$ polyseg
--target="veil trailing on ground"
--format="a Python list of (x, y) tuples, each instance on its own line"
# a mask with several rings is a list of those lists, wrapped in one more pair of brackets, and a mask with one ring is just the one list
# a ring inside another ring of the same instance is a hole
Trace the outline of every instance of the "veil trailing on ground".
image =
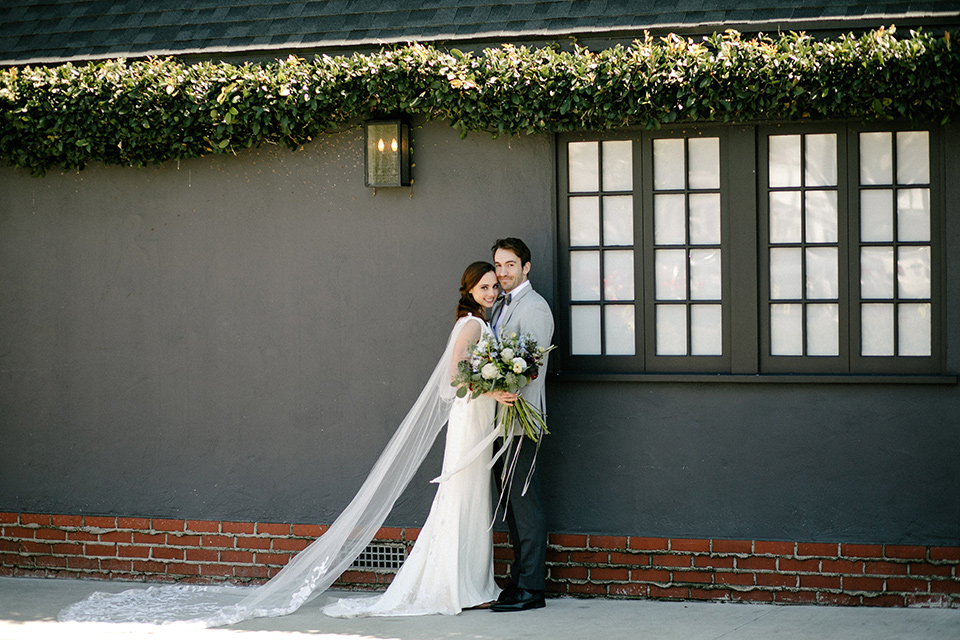
[(450, 384), (451, 363), (458, 335), (475, 318), (463, 317), (456, 323), (443, 354), (418, 399), (402, 421), (355, 497), (325, 533), (297, 555), (273, 578), (255, 588), (206, 585), (168, 585), (129, 590), (114, 594), (99, 592), (61, 611), (60, 621), (133, 622), (159, 624), (180, 623), (203, 627), (223, 626), (258, 617), (275, 617), (291, 613), (326, 590), (369, 544), (428, 453), (439, 432), (448, 419), (456, 390)]

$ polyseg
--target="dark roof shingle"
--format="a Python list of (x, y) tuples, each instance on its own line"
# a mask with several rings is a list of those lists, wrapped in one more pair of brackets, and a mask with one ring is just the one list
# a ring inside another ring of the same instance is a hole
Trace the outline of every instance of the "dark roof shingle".
[(214, 56), (229, 51), (246, 50), (262, 52), (345, 47), (361, 48), (396, 42), (417, 41), (546, 40), (568, 36), (640, 35), (644, 29), (662, 33), (669, 30), (694, 32), (732, 27), (745, 31), (826, 28), (838, 29), (867, 28), (887, 23), (960, 26), (960, 0), (919, 0), (847, 2), (832, 0), (543, 0), (427, 0), (415, 4), (398, 0), (315, 0), (295, 3), (282, 0), (184, 0), (159, 3), (141, 0), (20, 0), (16, 6), (0, 6), (0, 65), (57, 62), (112, 57), (136, 57), (176, 53)]

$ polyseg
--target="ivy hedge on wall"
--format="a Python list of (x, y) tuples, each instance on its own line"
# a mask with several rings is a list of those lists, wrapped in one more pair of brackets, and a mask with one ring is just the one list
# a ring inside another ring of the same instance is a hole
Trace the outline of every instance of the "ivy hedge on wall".
[(309, 61), (294, 57), (267, 64), (183, 63), (174, 59), (114, 60), (78, 65), (0, 69), (0, 157), (39, 176), (52, 167), (79, 168), (90, 162), (134, 166), (233, 151), (271, 143), (297, 148), (318, 135), (335, 131), (372, 115), (403, 113), (450, 122), (464, 134), (472, 131), (505, 134), (607, 129), (635, 125), (654, 129), (670, 122), (826, 119), (853, 118), (867, 121), (903, 118), (917, 122), (946, 122), (960, 114), (960, 47), (953, 46), (950, 32), (937, 36), (918, 31), (899, 38), (893, 28), (821, 41), (801, 33), (746, 39), (734, 30), (696, 40), (677, 37), (651, 38), (597, 52), (577, 47), (567, 52), (555, 47), (532, 49), (507, 45), (473, 54), (410, 43), (369, 55), (321, 56)]

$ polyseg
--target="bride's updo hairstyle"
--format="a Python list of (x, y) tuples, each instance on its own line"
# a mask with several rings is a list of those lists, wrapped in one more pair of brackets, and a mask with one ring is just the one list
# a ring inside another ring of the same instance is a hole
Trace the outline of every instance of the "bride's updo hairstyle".
[(490, 272), (495, 272), (494, 266), (488, 262), (478, 261), (469, 265), (464, 272), (461, 279), (460, 296), (456, 311), (456, 318), (459, 319), (470, 314), (482, 319), (486, 319), (486, 311), (473, 297), (470, 292), (485, 275)]

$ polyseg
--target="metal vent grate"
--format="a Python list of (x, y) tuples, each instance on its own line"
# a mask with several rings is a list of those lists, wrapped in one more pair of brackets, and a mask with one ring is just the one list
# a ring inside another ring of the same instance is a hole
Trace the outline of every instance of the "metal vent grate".
[(400, 568), (406, 558), (406, 547), (402, 544), (371, 544), (356, 558), (350, 568), (355, 569), (378, 570), (395, 570)]

